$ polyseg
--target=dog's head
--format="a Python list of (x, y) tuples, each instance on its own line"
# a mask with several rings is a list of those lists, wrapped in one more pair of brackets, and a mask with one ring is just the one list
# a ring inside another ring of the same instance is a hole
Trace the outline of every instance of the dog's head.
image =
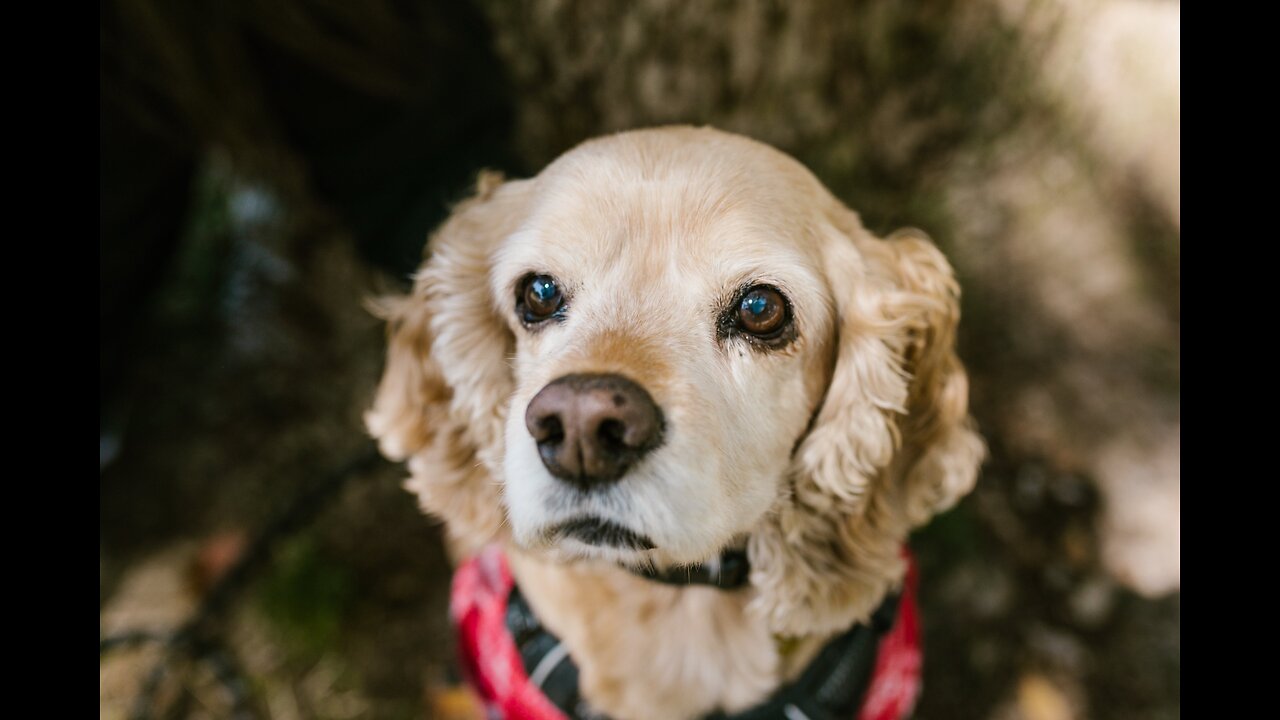
[(667, 128), (619, 134), (585, 143), (561, 157), (532, 180), (505, 182), (491, 174), (435, 235), (412, 294), (384, 305), (390, 324), (390, 357), (367, 424), (389, 457), (410, 459), (413, 488), (426, 509), (446, 519), (454, 539), (469, 548), (498, 537), (567, 559), (598, 558), (635, 565), (708, 561), (731, 543), (747, 543), (758, 607), (778, 633), (832, 631), (866, 617), (901, 574), (900, 547), (909, 531), (970, 490), (984, 450), (967, 414), (967, 379), (953, 349), (959, 293), (946, 259), (919, 232), (878, 240), (800, 164), (765, 145), (711, 129)]

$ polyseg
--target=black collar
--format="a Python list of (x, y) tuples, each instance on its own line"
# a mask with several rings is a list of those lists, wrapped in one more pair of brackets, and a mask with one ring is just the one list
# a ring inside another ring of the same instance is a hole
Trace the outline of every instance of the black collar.
[[(866, 624), (858, 624), (827, 643), (798, 679), (778, 689), (769, 699), (754, 707), (731, 715), (720, 712), (707, 716), (704, 720), (797, 720), (831, 720), (856, 717), (873, 672), (881, 636), (891, 628), (897, 612), (898, 595), (889, 595)], [(602, 720), (602, 716), (586, 706), (578, 691), (578, 670), (561, 642), (543, 627), (515, 585), (508, 600), (506, 624), (519, 651), (525, 671), (533, 684), (571, 720)], [(701, 583), (718, 586), (719, 581)]]
[(633, 573), (654, 581), (674, 585), (706, 585), (725, 590), (732, 590), (745, 586), (748, 580), (750, 567), (746, 550), (733, 549), (722, 552), (718, 560), (689, 566), (676, 567), (665, 571), (659, 571), (651, 569), (631, 570)]

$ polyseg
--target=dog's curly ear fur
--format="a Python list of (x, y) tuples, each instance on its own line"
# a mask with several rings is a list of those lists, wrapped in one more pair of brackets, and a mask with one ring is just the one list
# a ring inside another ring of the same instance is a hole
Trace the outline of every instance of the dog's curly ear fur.
[(968, 377), (955, 351), (960, 291), (951, 268), (942, 253), (921, 231), (903, 229), (889, 236), (887, 244), (891, 251), (891, 265), (904, 292), (905, 306), (890, 311), (907, 320), (907, 340), (903, 356), (904, 366), (912, 379), (907, 414), (901, 425), (906, 442), (904, 458), (906, 462), (901, 499), (906, 517), (913, 528), (924, 524), (935, 515), (950, 508), (973, 488), (979, 468), (986, 455), (986, 448), (968, 411), (969, 392)]
[(424, 510), (446, 520), (455, 552), (466, 555), (499, 535), (504, 521), (499, 488), (490, 478), (500, 477), (504, 413), (514, 383), (507, 360), (513, 353), (513, 338), (489, 295), (488, 269), (493, 245), (514, 231), (523, 217), (527, 181), (504, 182), (497, 173), (481, 173), (475, 196), (461, 203), (428, 242), (429, 257), (415, 277), (414, 288), (408, 296), (379, 299), (373, 310), (388, 321), (388, 358), (372, 407), (365, 415), (366, 426), (388, 459), (407, 460), (411, 476), (405, 487), (416, 494)]
[(971, 489), (986, 449), (969, 416), (967, 378), (954, 350), (960, 295), (951, 268), (936, 247), (919, 231), (902, 231), (882, 241), (865, 232), (855, 214), (843, 209), (832, 215), (826, 261), (837, 312), (834, 369), (812, 427), (793, 455), (790, 494), (781, 500), (769, 523), (750, 538), (754, 585), (759, 592), (757, 608), (764, 612), (775, 632), (789, 635), (834, 632), (867, 618), (886, 593), (900, 582), (904, 568), (901, 551), (910, 530), (953, 504)]

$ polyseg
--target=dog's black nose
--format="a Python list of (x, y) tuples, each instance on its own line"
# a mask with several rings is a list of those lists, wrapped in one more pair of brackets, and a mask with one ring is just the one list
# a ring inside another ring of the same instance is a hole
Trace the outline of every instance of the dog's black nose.
[(575, 374), (559, 378), (545, 386), (531, 401), (526, 411), (526, 426), (537, 443), (543, 464), (554, 476), (585, 488), (613, 482), (620, 478), (632, 464), (660, 443), (663, 426), (662, 413), (645, 389), (631, 380), (616, 374)]

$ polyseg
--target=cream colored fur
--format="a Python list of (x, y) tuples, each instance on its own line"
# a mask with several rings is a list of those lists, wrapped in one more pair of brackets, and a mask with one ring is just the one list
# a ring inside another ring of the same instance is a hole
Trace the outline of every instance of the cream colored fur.
[[(970, 491), (985, 450), (968, 414), (967, 378), (954, 351), (959, 292), (947, 261), (921, 233), (909, 230), (878, 240), (800, 164), (764, 144), (711, 129), (672, 127), (619, 134), (583, 143), (532, 179), (506, 182), (491, 173), (432, 237), (412, 294), (381, 303), (391, 336), (386, 370), (366, 423), (388, 457), (409, 460), (411, 489), (427, 512), (446, 519), (454, 551), (462, 556), (493, 540), (506, 544), (520, 585), (544, 623), (564, 640), (580, 669), (583, 695), (596, 709), (618, 719), (695, 717), (718, 708), (737, 711), (759, 701), (803, 665), (825, 638), (866, 617), (902, 578), (900, 550), (908, 532)], [(618, 372), (645, 386), (668, 420), (664, 443), (605, 493), (577, 494), (547, 473), (523, 424), (527, 403), (547, 382), (573, 372)], [(716, 334), (716, 320), (737, 288), (762, 281), (782, 289), (792, 304), (798, 336), (785, 348), (766, 351)], [(725, 547), (745, 542), (753, 566), (748, 589), (734, 592), (664, 586), (634, 577), (618, 564), (672, 566), (714, 558)], [(654, 539), (654, 551), (624, 551), (547, 538), (547, 527), (584, 512), (618, 522)], [(565, 320), (530, 331), (514, 315), (515, 285), (530, 272), (554, 274), (568, 297)], [(779, 657), (780, 636), (798, 639), (799, 651)]]

